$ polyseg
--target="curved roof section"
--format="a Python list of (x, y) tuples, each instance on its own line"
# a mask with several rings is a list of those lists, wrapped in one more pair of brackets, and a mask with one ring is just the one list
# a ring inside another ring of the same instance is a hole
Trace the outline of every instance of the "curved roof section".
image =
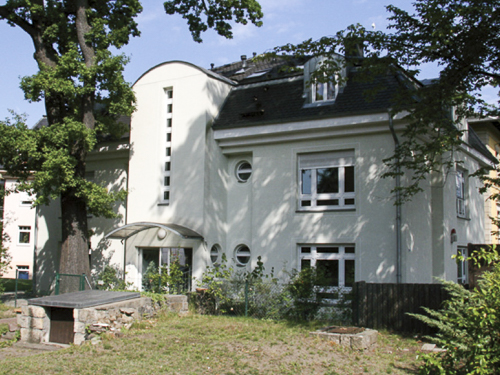
[(176, 224), (167, 224), (148, 222), (137, 222), (124, 225), (112, 231), (105, 236), (105, 238), (120, 239), (127, 239), (145, 230), (156, 228), (163, 229), (167, 231), (171, 232), (179, 236), (184, 239), (197, 239), (202, 240), (203, 238), (200, 234), (189, 228)]
[(236, 82), (214, 72), (191, 63), (179, 60), (173, 60), (171, 61), (163, 62), (149, 69), (145, 72), (134, 82), (133, 86), (147, 74), (153, 70), (165, 65), (176, 63), (186, 65), (201, 71), (210, 77), (224, 82), (232, 85), (236, 85)]

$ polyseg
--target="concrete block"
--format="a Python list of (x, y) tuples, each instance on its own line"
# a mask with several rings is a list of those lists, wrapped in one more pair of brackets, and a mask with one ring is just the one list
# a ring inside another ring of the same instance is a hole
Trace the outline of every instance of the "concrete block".
[(31, 313), (30, 306), (26, 305), (21, 307), (21, 315), (26, 316), (30, 316)]
[(44, 332), (40, 330), (22, 328), (21, 331), (21, 341), (32, 343), (39, 343), (43, 342), (44, 334)]
[(31, 321), (30, 327), (34, 329), (43, 330), (48, 328), (46, 324), (45, 323), (45, 319), (43, 318), (32, 318)]
[(74, 330), (75, 334), (77, 333), (81, 334), (85, 334), (86, 332), (86, 324), (83, 322), (75, 321), (74, 326)]
[(32, 317), (22, 314), (24, 315), (18, 315), (17, 318), (17, 324), (22, 328), (29, 329), (31, 325), (31, 321)]
[(46, 311), (44, 307), (36, 306), (29, 306), (31, 311), (30, 315), (35, 318), (44, 318), (47, 316)]
[(74, 341), (72, 342), (76, 345), (80, 345), (85, 342), (85, 334), (75, 332), (74, 337)]

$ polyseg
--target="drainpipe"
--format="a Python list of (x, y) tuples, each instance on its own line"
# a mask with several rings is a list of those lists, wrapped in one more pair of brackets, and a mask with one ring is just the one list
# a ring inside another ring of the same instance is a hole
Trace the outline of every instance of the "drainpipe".
[(32, 292), (36, 294), (37, 292), (37, 259), (38, 237), (38, 230), (39, 222), (38, 218), (39, 210), (38, 206), (35, 206), (35, 221), (33, 239), (34, 244), (33, 251), (33, 255), (32, 276)]
[[(400, 190), (401, 182), (400, 173), (401, 169), (400, 168), (399, 157), (397, 157), (396, 164), (396, 176), (395, 180), (396, 186), (396, 234), (397, 256), (397, 283), (400, 284), (401, 282), (401, 263), (402, 241), (402, 229), (401, 216), (402, 208), (400, 202)], [(389, 109), (388, 113), (390, 130), (394, 141), (395, 146), (395, 150), (397, 150), (399, 146), (399, 141), (394, 128), (393, 122), (393, 118), (391, 114)]]

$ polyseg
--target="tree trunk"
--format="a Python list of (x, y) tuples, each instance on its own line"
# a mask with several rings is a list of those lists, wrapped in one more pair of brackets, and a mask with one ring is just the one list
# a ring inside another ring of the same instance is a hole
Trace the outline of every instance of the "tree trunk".
[[(61, 196), (62, 230), (62, 245), (59, 272), (64, 274), (85, 275), (90, 276), (89, 253), (88, 237), (87, 214), (86, 204), (82, 199), (77, 197), (71, 192), (64, 192)], [(75, 277), (62, 277), (60, 287), (61, 293), (78, 291), (79, 279)]]

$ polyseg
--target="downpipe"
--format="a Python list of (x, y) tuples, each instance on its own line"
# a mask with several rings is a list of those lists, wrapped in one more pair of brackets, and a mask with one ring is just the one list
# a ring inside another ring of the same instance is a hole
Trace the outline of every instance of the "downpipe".
[[(400, 164), (400, 160), (398, 155), (396, 155), (396, 175), (395, 179), (396, 189), (396, 229), (397, 263), (397, 283), (400, 284), (402, 279), (401, 272), (402, 234), (402, 208), (400, 202), (400, 188), (401, 184), (400, 171), (401, 173)], [(394, 129), (393, 118), (389, 109), (388, 113), (389, 123), (390, 130), (394, 141), (395, 147), (395, 152), (399, 147), (399, 140)]]

